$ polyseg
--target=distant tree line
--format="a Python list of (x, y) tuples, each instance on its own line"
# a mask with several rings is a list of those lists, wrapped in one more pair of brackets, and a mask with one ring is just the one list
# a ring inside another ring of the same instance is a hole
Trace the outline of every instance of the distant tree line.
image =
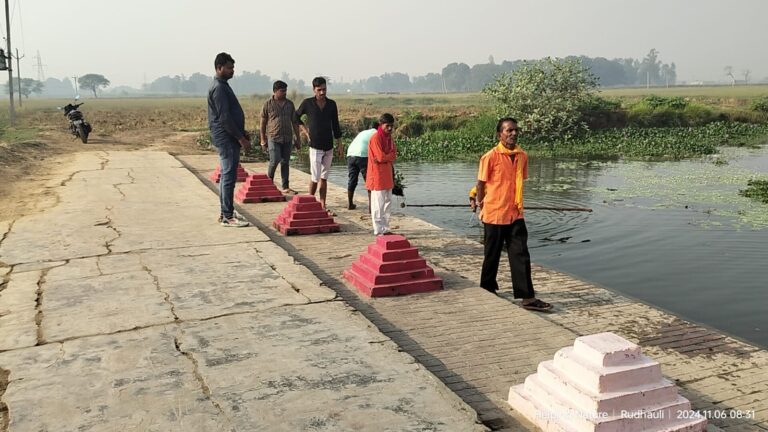
[[(388, 72), (384, 74), (350, 82), (337, 81), (330, 77), (330, 82), (335, 92), (377, 93), (396, 92), (479, 92), (497, 76), (517, 70), (525, 64), (524, 60), (503, 61), (497, 64), (491, 55), (486, 63), (470, 66), (464, 63), (449, 63), (438, 72), (412, 77), (402, 72)], [(626, 58), (610, 60), (602, 57), (570, 56), (563, 60), (578, 59), (598, 80), (599, 85), (604, 87), (649, 85), (654, 86), (676, 85), (677, 79), (676, 63), (661, 63), (657, 49), (651, 49), (643, 59)], [(163, 76), (143, 85), (141, 89), (122, 87), (112, 89), (111, 94), (205, 95), (213, 78), (200, 72), (189, 75)], [(252, 72), (246, 71), (234, 77), (229, 83), (238, 94), (269, 94), (272, 90), (272, 83), (276, 79), (258, 71)], [(50, 78), (43, 83), (42, 97), (71, 97), (75, 91), (72, 81), (68, 78), (61, 80)], [(279, 78), (288, 83), (289, 91), (304, 94), (312, 93), (308, 83), (290, 77), (286, 72)], [(87, 88), (95, 92), (92, 85)]]
[[(335, 91), (349, 91), (358, 93), (415, 92), (479, 92), (497, 76), (508, 72), (512, 72), (523, 66), (525, 60), (504, 61), (497, 64), (491, 56), (487, 63), (470, 66), (464, 63), (451, 63), (442, 68), (441, 72), (411, 77), (406, 73), (390, 72), (360, 80), (345, 82), (330, 80)], [(659, 52), (653, 48), (642, 60), (630, 58), (609, 60), (601, 57), (569, 56), (564, 60), (577, 59), (597, 77), (601, 86), (674, 85), (677, 80), (676, 67), (674, 63), (666, 64), (659, 61)], [(144, 93), (201, 95), (206, 93), (213, 77), (198, 73), (186, 77), (182, 75), (160, 77), (142, 88)], [(271, 93), (273, 78), (258, 71), (250, 72), (246, 71), (229, 81), (235, 91), (242, 94)], [(312, 91), (303, 80), (295, 80), (285, 73), (279, 78), (288, 83), (289, 90), (305, 94)]]

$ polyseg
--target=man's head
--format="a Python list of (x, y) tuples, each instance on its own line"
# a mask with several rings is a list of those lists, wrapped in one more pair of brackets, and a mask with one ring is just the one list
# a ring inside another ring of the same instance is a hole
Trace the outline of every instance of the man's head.
[(315, 77), (312, 81), (313, 90), (315, 97), (319, 100), (323, 100), (326, 98), (327, 88), (327, 83), (325, 77)]
[(496, 130), (498, 139), (502, 142), (505, 147), (512, 150), (517, 144), (517, 139), (519, 132), (517, 120), (511, 117), (505, 117), (498, 121)]
[(382, 130), (386, 133), (391, 133), (394, 127), (395, 120), (392, 114), (388, 113), (383, 113), (379, 118), (378, 122)]
[(234, 75), (234, 65), (235, 61), (230, 54), (223, 52), (217, 55), (214, 62), (215, 69), (217, 77), (222, 79), (227, 80), (231, 79)]
[(274, 82), (273, 87), (273, 92), (275, 99), (282, 100), (286, 98), (287, 88), (287, 84), (280, 80), (278, 80)]

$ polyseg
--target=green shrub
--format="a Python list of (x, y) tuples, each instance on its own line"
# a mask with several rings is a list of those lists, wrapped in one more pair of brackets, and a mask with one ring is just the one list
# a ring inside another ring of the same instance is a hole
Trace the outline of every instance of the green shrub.
[(764, 96), (762, 97), (756, 98), (752, 101), (751, 108), (754, 111), (762, 112), (764, 113), (768, 113), (768, 96)]
[(617, 100), (603, 98), (594, 94), (580, 107), (581, 115), (581, 121), (587, 124), (588, 128), (593, 130), (598, 129), (624, 127), (627, 123), (627, 113), (622, 109), (621, 102)]
[(688, 102), (682, 97), (677, 96), (675, 97), (665, 97), (654, 95), (650, 95), (643, 98), (643, 103), (652, 109), (665, 108), (669, 108), (679, 110), (683, 109), (687, 106)]
[(747, 189), (741, 190), (739, 191), (739, 195), (753, 199), (768, 205), (768, 180), (762, 180), (754, 179), (748, 181), (747, 185)]
[(684, 107), (682, 111), (686, 126), (702, 126), (717, 121), (725, 120), (722, 115), (717, 114), (710, 108), (703, 105), (695, 104), (691, 104)]

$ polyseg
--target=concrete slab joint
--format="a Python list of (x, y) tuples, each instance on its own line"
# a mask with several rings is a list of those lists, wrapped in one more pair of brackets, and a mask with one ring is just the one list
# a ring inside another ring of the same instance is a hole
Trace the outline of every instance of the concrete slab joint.
[(200, 372), (199, 363), (192, 353), (182, 349), (182, 343), (179, 339), (179, 337), (174, 337), (174, 345), (176, 350), (193, 364), (193, 374), (196, 380), (199, 384), (202, 392), (216, 409), (218, 413), (229, 420), (227, 415), (220, 403), (215, 400), (212, 396), (210, 388), (203, 377)]

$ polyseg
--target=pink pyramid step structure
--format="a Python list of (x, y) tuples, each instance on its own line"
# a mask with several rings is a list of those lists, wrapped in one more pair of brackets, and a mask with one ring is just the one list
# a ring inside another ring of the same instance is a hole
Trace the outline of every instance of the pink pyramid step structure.
[[(237, 170), (236, 182), (241, 182), (245, 181), (248, 175), (247, 171), (238, 163)], [(210, 180), (215, 183), (219, 183), (221, 178), (221, 166), (217, 164), (217, 166), (213, 173), (209, 177)]]
[(541, 362), (538, 366), (537, 373), (527, 377), (525, 383), (511, 388), (508, 403), (544, 431), (603, 432), (677, 431), (696, 432), (706, 430), (707, 420), (697, 412), (691, 410), (690, 401), (679, 395), (676, 384), (662, 377), (659, 363), (641, 354), (640, 347), (612, 333), (607, 332), (576, 338), (574, 346), (561, 349), (554, 355), (554, 360)]
[(336, 232), (340, 232), (340, 227), (323, 207), (321, 203), (312, 195), (294, 195), (293, 199), (286, 205), (284, 209), (273, 222), (273, 227), (284, 235), (310, 234)]
[(277, 188), (272, 181), (266, 174), (260, 173), (255, 173), (248, 176), (245, 181), (236, 192), (234, 198), (237, 203), (254, 203), (263, 202), (286, 201), (285, 197)]
[(442, 290), (443, 282), (441, 278), (435, 276), (433, 269), (428, 266), (425, 259), (420, 257), (418, 249), (412, 246), (406, 238), (400, 235), (384, 235), (376, 237), (376, 241), (368, 246), (366, 252), (361, 255), (358, 260), (352, 263), (351, 267), (343, 272), (344, 277), (362, 293), (370, 297), (378, 297), (402, 295)]

